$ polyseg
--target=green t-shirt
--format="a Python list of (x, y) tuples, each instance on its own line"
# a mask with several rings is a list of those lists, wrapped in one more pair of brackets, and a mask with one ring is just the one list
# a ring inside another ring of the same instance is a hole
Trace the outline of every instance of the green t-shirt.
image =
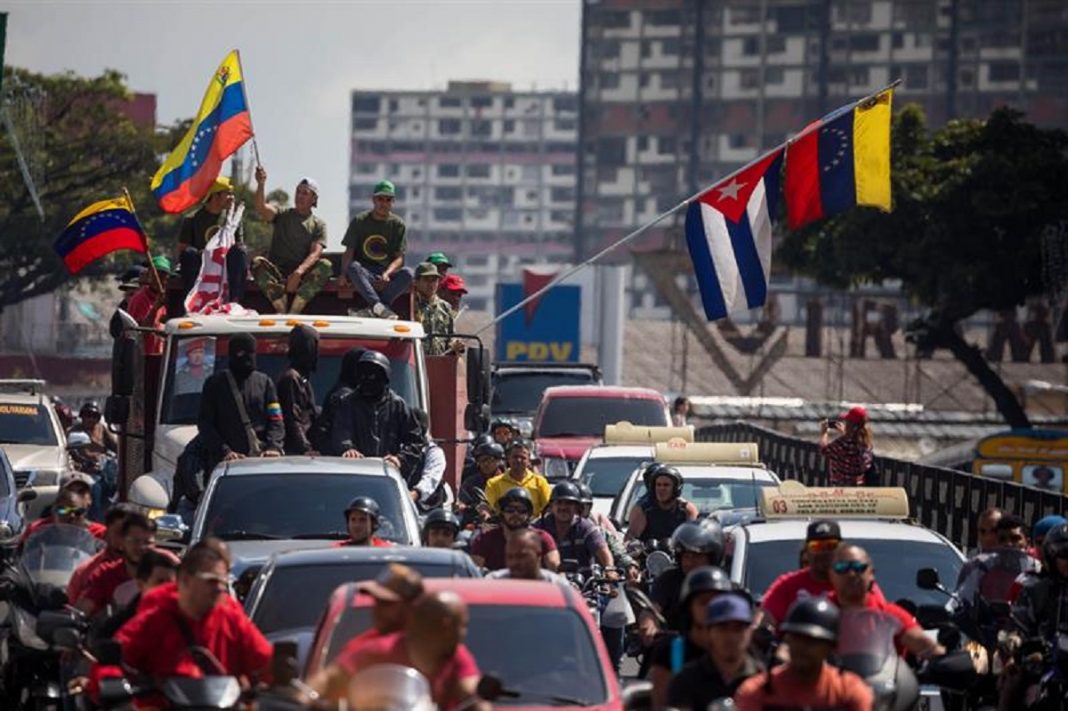
[[(199, 250), (203, 250), (207, 244), (224, 222), (224, 213), (214, 214), (202, 206), (194, 214), (184, 217), (179, 228), (178, 242), (186, 244)], [(243, 234), (242, 225), (239, 223), (235, 237), (238, 242), (243, 241)]]
[(278, 211), (273, 221), (273, 232), (268, 256), (268, 260), (277, 267), (282, 274), (287, 276), (293, 273), (307, 257), (313, 244), (318, 241), (325, 249), (327, 237), (326, 226), (323, 220), (314, 215), (303, 217), (293, 207)]
[(398, 256), (406, 252), (406, 226), (403, 220), (393, 213), (385, 220), (380, 220), (374, 217), (371, 209), (357, 215), (350, 224), (342, 241), (343, 246), (354, 249), (354, 259), (367, 266), (386, 266)]

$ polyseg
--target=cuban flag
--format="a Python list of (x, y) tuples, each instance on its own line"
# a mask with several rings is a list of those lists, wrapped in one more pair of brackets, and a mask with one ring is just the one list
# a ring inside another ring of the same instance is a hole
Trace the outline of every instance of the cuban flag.
[(778, 200), (783, 150), (779, 149), (705, 191), (690, 203), (685, 222), (686, 239), (707, 319), (711, 321), (727, 317), (730, 313), (763, 307), (766, 300), (772, 248), (772, 226)]

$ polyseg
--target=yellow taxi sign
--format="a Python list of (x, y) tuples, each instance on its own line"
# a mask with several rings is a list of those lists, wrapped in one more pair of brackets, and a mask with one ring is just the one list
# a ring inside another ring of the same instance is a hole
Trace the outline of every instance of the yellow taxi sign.
[(680, 427), (664, 426), (638, 426), (626, 421), (621, 421), (614, 424), (605, 425), (604, 443), (617, 445), (628, 444), (636, 445), (663, 442), (675, 438), (690, 442), (694, 441), (694, 426), (690, 425)]
[(904, 519), (910, 516), (908, 495), (903, 487), (807, 487), (796, 481), (783, 481), (778, 488), (770, 487), (761, 489), (761, 510), (765, 518), (830, 518), (834, 519), (851, 518), (884, 518)]
[(666, 462), (712, 464), (755, 465), (759, 464), (759, 453), (756, 443), (715, 443), (703, 442), (699, 443), (687, 442), (681, 439), (671, 439), (665, 442), (660, 442), (655, 445), (654, 457), (657, 462)]

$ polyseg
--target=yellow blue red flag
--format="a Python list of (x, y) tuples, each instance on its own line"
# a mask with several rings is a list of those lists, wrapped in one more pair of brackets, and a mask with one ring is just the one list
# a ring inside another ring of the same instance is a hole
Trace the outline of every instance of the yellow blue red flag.
[(239, 54), (235, 49), (227, 55), (212, 78), (192, 126), (152, 179), (151, 188), (160, 206), (165, 212), (179, 213), (195, 205), (205, 197), (220, 171), (222, 162), (253, 136), (250, 114), (246, 99)]
[(119, 250), (130, 250), (141, 253), (147, 253), (147, 239), (127, 199), (122, 197), (96, 202), (85, 208), (74, 217), (54, 243), (54, 249), (63, 260), (71, 274), (76, 274), (89, 264), (106, 255)]

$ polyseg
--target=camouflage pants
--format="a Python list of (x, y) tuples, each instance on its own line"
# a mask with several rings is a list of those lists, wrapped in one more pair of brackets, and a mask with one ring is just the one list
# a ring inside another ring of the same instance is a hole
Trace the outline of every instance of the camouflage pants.
[(332, 263), (327, 259), (321, 259), (304, 274), (293, 299), (292, 305), (287, 308), (287, 295), (285, 291), (286, 278), (281, 274), (280, 270), (265, 257), (257, 257), (252, 260), (251, 271), (254, 280), (261, 291), (273, 304), (277, 312), (282, 313), (288, 312), (299, 313), (327, 283), (332, 275)]

